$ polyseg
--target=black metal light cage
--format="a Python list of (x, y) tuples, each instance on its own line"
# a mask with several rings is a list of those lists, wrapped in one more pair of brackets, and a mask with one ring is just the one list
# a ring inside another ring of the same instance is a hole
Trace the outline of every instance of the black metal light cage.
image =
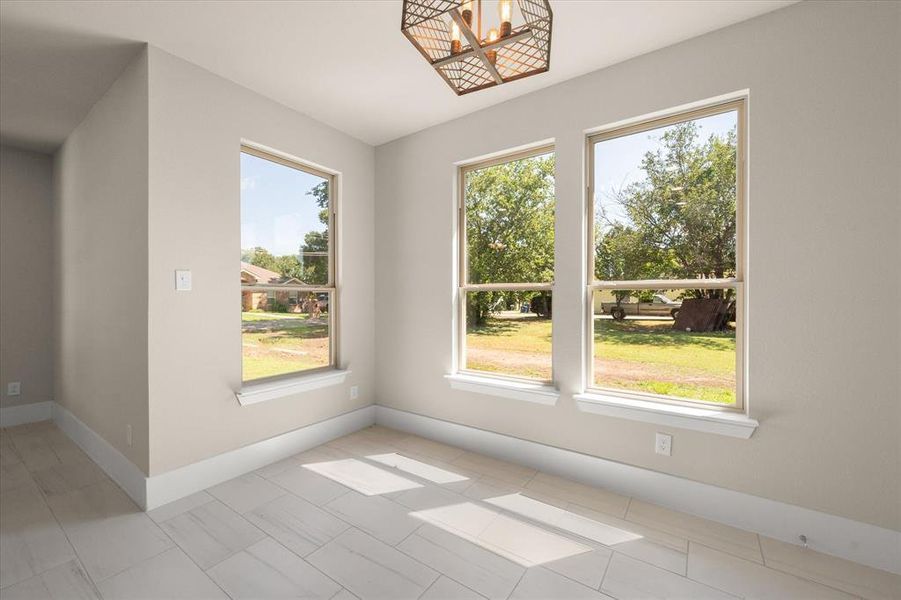
[[(491, 42), (481, 38), (482, 32), (475, 31), (463, 20), (462, 11), (465, 0), (404, 0), (401, 30), (404, 34), (448, 84), (458, 96), (548, 71), (550, 64), (550, 50), (553, 15), (548, 0), (514, 0), (524, 23), (513, 24), (510, 32)], [(461, 48), (453, 53), (449, 25), (451, 19), (457, 22), (461, 33)], [(472, 0), (473, 11), (481, 15), (481, 0)]]

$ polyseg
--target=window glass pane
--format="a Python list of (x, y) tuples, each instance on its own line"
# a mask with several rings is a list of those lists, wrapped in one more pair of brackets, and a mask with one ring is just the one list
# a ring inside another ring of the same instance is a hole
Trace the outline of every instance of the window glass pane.
[(245, 153), (241, 153), (241, 230), (242, 266), (247, 272), (247, 282), (242, 275), (242, 283), (272, 284), (299, 283), (314, 285), (328, 285), (329, 278), (329, 180), (319, 176)]
[(681, 290), (595, 290), (593, 301), (594, 361), (593, 370), (595, 387), (638, 392), (724, 404), (734, 404), (736, 396), (735, 293), (733, 289), (717, 290), (713, 289)]
[(555, 158), (553, 153), (541, 155), (468, 171), (464, 181), (468, 278), (468, 283), (548, 283), (554, 280), (554, 172)]
[[(273, 304), (268, 303), (266, 292), (242, 290), (242, 327), (243, 377), (244, 381), (281, 375), (303, 370), (330, 366), (330, 326), (329, 313), (332, 293), (300, 292), (296, 305), (291, 303), (290, 291), (276, 291)], [(261, 303), (265, 306), (259, 309)]]
[(728, 112), (597, 142), (594, 146), (595, 276), (597, 280), (616, 280), (721, 278), (736, 276), (736, 156), (737, 110)]
[(552, 331), (551, 314), (551, 291), (505, 292), (466, 292), (466, 360), (465, 369), (509, 376), (513, 376), (548, 381), (552, 379), (551, 338)]

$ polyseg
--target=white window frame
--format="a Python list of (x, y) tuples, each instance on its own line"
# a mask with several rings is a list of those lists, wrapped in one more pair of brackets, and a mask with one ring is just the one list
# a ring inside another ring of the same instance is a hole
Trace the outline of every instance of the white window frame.
[[(667, 116), (643, 120), (624, 126), (615, 126), (586, 136), (586, 171), (588, 179), (586, 209), (587, 247), (584, 331), (586, 364), (584, 388), (587, 396), (621, 398), (624, 402), (653, 403), (700, 408), (723, 412), (746, 413), (747, 401), (747, 379), (745, 369), (747, 288), (745, 284), (746, 260), (747, 160), (747, 98), (743, 97), (686, 111), (676, 112)], [(691, 279), (615, 281), (600, 281), (595, 279), (595, 250), (594, 246), (595, 216), (594, 147), (599, 142), (732, 111), (737, 112), (736, 159), (736, 265), (735, 277), (719, 279)], [(699, 400), (686, 399), (636, 391), (599, 387), (594, 384), (594, 291), (620, 289), (633, 290), (648, 289), (659, 290), (692, 288), (713, 289), (734, 289), (736, 301), (736, 328), (735, 403), (728, 405)]]
[[(555, 364), (552, 340), (551, 363), (551, 378), (546, 380), (466, 368), (466, 336), (467, 330), (466, 309), (467, 293), (482, 291), (549, 291), (553, 300), (554, 281), (543, 283), (506, 283), (474, 284), (468, 283), (468, 267), (466, 207), (466, 175), (472, 171), (556, 152), (554, 144), (544, 144), (524, 150), (500, 155), (487, 160), (480, 160), (458, 166), (457, 191), (457, 235), (459, 242), (457, 255), (458, 259), (457, 322), (457, 372), (461, 376), (455, 378), (456, 385), (472, 377), (496, 381), (502, 385), (506, 382), (542, 393), (541, 388), (551, 388), (555, 380)], [(555, 248), (556, 246), (556, 196), (555, 198)], [(554, 280), (556, 279), (556, 257), (555, 255)]]
[[(338, 341), (338, 313), (339, 305), (337, 284), (338, 274), (337, 246), (338, 195), (337, 175), (323, 170), (296, 159), (291, 158), (242, 142), (240, 152), (328, 180), (329, 202), (328, 246), (328, 282), (324, 285), (292, 284), (277, 285), (253, 284), (241, 284), (241, 291), (262, 292), (298, 292), (298, 303), (302, 302), (303, 295), (309, 293), (328, 293), (329, 341), (329, 364), (325, 366), (299, 370), (268, 377), (242, 381), (242, 387), (266, 387), (277, 386), (285, 380), (303, 376), (319, 374), (336, 370), (339, 364)], [(242, 370), (243, 368), (243, 350), (242, 352)]]

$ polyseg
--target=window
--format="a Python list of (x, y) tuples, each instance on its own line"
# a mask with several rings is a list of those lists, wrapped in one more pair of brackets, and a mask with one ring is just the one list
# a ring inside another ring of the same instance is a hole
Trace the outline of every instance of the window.
[(616, 395), (679, 403), (695, 403), (734, 408), (742, 407), (743, 240), (745, 105), (742, 100), (601, 133), (588, 138), (591, 200), (588, 296), (589, 388)]
[(460, 210), (459, 365), (461, 371), (550, 382), (552, 378), (551, 338), (552, 292), (554, 277), (554, 245), (555, 201), (554, 179), (555, 157), (551, 148), (542, 148), (530, 152), (460, 168)]
[(247, 146), (241, 151), (241, 280), (243, 381), (259, 380), (333, 367), (336, 363), (335, 332), (335, 176)]

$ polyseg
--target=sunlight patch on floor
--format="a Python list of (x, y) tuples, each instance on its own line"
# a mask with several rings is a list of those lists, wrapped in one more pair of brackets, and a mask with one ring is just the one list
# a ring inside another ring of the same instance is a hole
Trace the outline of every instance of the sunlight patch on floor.
[(423, 487), (421, 484), (389, 472), (356, 459), (345, 459), (332, 461), (304, 464), (303, 467), (326, 477), (368, 496), (377, 495)]
[(492, 498), (488, 498), (483, 501), (509, 511), (600, 543), (609, 546), (641, 539), (642, 535), (605, 524), (517, 493)]
[(435, 483), (442, 484), (464, 481), (469, 479), (468, 477), (433, 466), (429, 464), (406, 457), (396, 453), (387, 453), (389, 454), (373, 455), (367, 456), (368, 459), (387, 465)]
[(531, 567), (592, 551), (590, 547), (537, 527), (469, 502), (409, 513), (413, 516), (526, 567)]

